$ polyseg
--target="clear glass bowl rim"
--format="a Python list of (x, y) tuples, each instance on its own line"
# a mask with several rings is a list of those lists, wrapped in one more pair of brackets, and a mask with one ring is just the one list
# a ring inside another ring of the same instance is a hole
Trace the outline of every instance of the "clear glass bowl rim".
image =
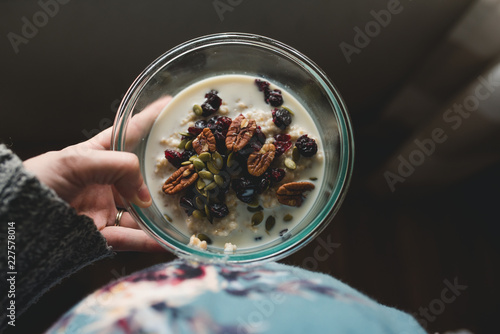
[(111, 146), (112, 150), (123, 151), (127, 124), (134, 109), (139, 96), (150, 80), (170, 62), (186, 53), (202, 47), (227, 44), (237, 44), (263, 48), (285, 57), (304, 69), (316, 79), (318, 84), (323, 88), (334, 107), (338, 125), (340, 144), (340, 156), (336, 183), (327, 203), (312, 222), (299, 232), (280, 244), (249, 254), (219, 254), (195, 249), (168, 236), (145, 216), (137, 206), (125, 200), (129, 212), (143, 230), (176, 255), (194, 260), (205, 261), (235, 263), (258, 263), (266, 261), (281, 259), (302, 248), (320, 234), (331, 221), (339, 209), (346, 195), (351, 179), (354, 162), (354, 142), (351, 121), (345, 104), (335, 85), (331, 82), (326, 74), (310, 59), (295, 49), (279, 41), (263, 36), (246, 33), (231, 32), (206, 35), (185, 42), (167, 51), (150, 64), (136, 79), (126, 93), (118, 109), (113, 128)]

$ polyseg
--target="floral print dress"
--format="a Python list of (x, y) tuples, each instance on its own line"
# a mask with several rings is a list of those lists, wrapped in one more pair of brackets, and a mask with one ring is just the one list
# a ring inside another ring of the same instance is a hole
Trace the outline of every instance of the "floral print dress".
[(265, 333), (382, 333), (406, 334), (425, 332), (411, 316), (395, 309), (383, 306), (330, 276), (276, 263), (267, 263), (256, 266), (248, 265), (243, 266), (195, 263), (180, 260), (167, 264), (158, 265), (113, 282), (90, 295), (75, 306), (50, 328), (48, 333), (124, 333), (198, 333), (242, 334)]

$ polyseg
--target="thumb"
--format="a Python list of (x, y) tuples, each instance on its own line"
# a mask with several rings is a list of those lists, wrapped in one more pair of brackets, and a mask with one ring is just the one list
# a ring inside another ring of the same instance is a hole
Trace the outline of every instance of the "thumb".
[(150, 206), (152, 202), (151, 197), (140, 171), (140, 167), (138, 157), (132, 153), (100, 150), (88, 150), (84, 156), (71, 154), (66, 160), (67, 170), (68, 172), (66, 178), (74, 183), (84, 186), (95, 184), (109, 185), (113, 185), (123, 198), (143, 208)]

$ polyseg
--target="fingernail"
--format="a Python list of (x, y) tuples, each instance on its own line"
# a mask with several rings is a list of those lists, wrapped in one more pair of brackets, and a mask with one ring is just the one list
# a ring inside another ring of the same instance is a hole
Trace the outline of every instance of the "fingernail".
[(150, 206), (152, 201), (151, 197), (146, 185), (145, 186), (144, 182), (136, 194), (137, 200), (133, 203), (141, 207), (146, 207)]

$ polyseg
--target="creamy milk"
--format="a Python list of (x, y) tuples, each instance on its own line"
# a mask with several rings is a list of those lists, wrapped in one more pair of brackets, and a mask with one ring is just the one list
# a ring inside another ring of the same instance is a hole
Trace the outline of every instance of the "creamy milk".
[[(265, 103), (263, 92), (260, 92), (254, 82), (256, 77), (242, 75), (222, 75), (198, 82), (188, 87), (175, 96), (158, 117), (150, 132), (145, 153), (145, 179), (153, 197), (153, 201), (160, 211), (172, 218), (172, 223), (165, 220), (163, 224), (171, 224), (189, 238), (193, 234), (204, 233), (212, 239), (213, 243), (210, 247), (224, 248), (225, 243), (231, 243), (241, 249), (257, 246), (279, 238), (285, 229), (292, 230), (306, 214), (314, 202), (322, 181), (324, 169), (324, 159), (322, 141), (313, 120), (301, 104), (282, 87), (277, 86), (270, 82), (272, 89), (280, 89), (284, 100), (283, 105), (295, 112), (291, 124), (283, 131), (273, 124), (271, 111), (275, 108)], [(257, 226), (251, 226), (251, 217), (255, 213), (248, 211), (248, 204), (241, 202), (230, 189), (225, 200), (231, 214), (223, 218), (215, 219), (211, 225), (207, 219), (200, 220), (186, 214), (179, 204), (180, 195), (165, 195), (161, 189), (165, 181), (176, 169), (164, 157), (164, 149), (177, 149), (181, 136), (178, 132), (187, 132), (187, 128), (194, 125), (195, 120), (203, 119), (192, 112), (193, 105), (203, 103), (205, 94), (211, 90), (217, 90), (223, 104), (216, 114), (234, 118), (242, 113), (247, 118), (255, 119), (270, 143), (274, 142), (273, 135), (280, 133), (289, 133), (293, 144), (299, 136), (305, 134), (315, 139), (318, 146), (318, 153), (311, 158), (301, 157), (295, 170), (284, 168), (284, 159), (291, 156), (293, 147), (273, 162), (272, 166), (285, 169), (287, 177), (276, 186), (259, 195), (259, 203), (264, 209), (264, 221)], [(315, 184), (316, 188), (306, 194), (306, 199), (300, 208), (282, 205), (277, 201), (275, 193), (278, 186), (284, 183), (294, 181), (307, 181)], [(276, 225), (270, 231), (266, 231), (265, 220), (270, 214), (276, 218)], [(291, 221), (285, 222), (282, 218), (287, 214), (294, 216)]]

